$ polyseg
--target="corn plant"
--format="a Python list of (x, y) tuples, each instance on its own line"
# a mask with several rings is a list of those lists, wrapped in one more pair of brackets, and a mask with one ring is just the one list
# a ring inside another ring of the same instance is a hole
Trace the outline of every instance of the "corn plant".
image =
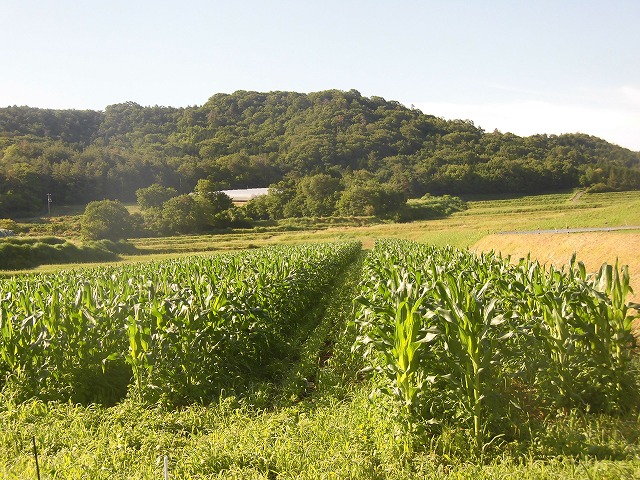
[(615, 265), (603, 264), (598, 273), (590, 283), (594, 290), (602, 294), (602, 301), (597, 304), (598, 314), (593, 318), (596, 322), (596, 336), (603, 338), (607, 349), (612, 355), (615, 363), (621, 365), (628, 361), (630, 352), (628, 347), (634, 341), (630, 333), (632, 322), (635, 317), (630, 314), (629, 308), (639, 309), (639, 304), (627, 304), (626, 299), (633, 291), (630, 285), (630, 278), (628, 266), (619, 267), (617, 260)]
[(603, 264), (596, 275), (586, 276), (583, 269), (579, 270), (581, 279), (591, 293), (588, 297), (591, 301), (585, 303), (585, 310), (584, 314), (590, 322), (589, 335), (589, 346), (602, 376), (609, 379), (607, 395), (609, 402), (607, 409), (618, 408), (631, 400), (625, 396), (634, 380), (630, 376), (631, 348), (634, 344), (634, 338), (631, 333), (632, 323), (635, 316), (631, 314), (630, 309), (639, 305), (626, 303), (626, 297), (633, 292), (630, 286), (630, 277), (627, 265), (619, 267), (617, 260), (615, 265)]
[(354, 350), (359, 344), (366, 346), (365, 356), (369, 356), (375, 351), (382, 352), (385, 358), (385, 364), (377, 369), (390, 375), (393, 381), (390, 391), (402, 400), (406, 413), (410, 415), (414, 413), (425, 382), (429, 380), (424, 374), (424, 370), (421, 365), (429, 355), (428, 350), (435, 336), (435, 332), (431, 327), (425, 314), (425, 297), (409, 280), (407, 276), (397, 271), (387, 271), (387, 283), (378, 285), (378, 293), (386, 297), (386, 301), (382, 303), (380, 298), (373, 301), (362, 294), (355, 300), (363, 307), (363, 316), (357, 320), (360, 329), (363, 333), (358, 337)]
[[(517, 280), (522, 288), (518, 289), (515, 301), (522, 316), (527, 322), (533, 340), (529, 346), (531, 351), (541, 350), (545, 355), (537, 356), (524, 353), (529, 359), (530, 381), (535, 384), (547, 407), (565, 410), (579, 408), (611, 411), (624, 407), (621, 392), (623, 379), (629, 376), (629, 364), (623, 360), (629, 357), (632, 338), (630, 332), (632, 318), (624, 299), (629, 291), (627, 274), (604, 263), (598, 275), (587, 275), (584, 265), (576, 261), (574, 255), (566, 272), (552, 267), (546, 269), (529, 259), (521, 261), (516, 273)], [(616, 282), (611, 282), (612, 287), (607, 291), (607, 278), (621, 278)]]
[(491, 284), (488, 280), (484, 285), (477, 283), (470, 287), (447, 271), (436, 283), (437, 298), (442, 306), (430, 313), (439, 318), (438, 325), (442, 332), (440, 338), (444, 347), (438, 360), (452, 373), (447, 377), (458, 394), (464, 409), (472, 416), (475, 445), (479, 452), (482, 448), (487, 409), (483, 404), (487, 399), (492, 386), (491, 377), (496, 375), (494, 366), (497, 364), (502, 343), (513, 335), (513, 331), (503, 331), (502, 327), (506, 320), (504, 316), (496, 310), (497, 297), (491, 298)]
[(121, 375), (116, 381), (128, 383), (135, 397), (154, 401), (162, 397), (174, 403), (212, 400), (222, 389), (242, 388), (244, 382), (262, 374), (266, 364), (285, 353), (288, 347), (288, 333), (297, 328), (305, 311), (361, 249), (358, 241), (334, 244), (313, 244), (295, 247), (275, 247), (235, 254), (183, 259), (9, 279), (0, 281), (0, 336), (0, 371), (3, 383), (9, 382), (26, 394), (61, 399), (91, 400), (92, 391), (99, 387), (110, 388), (111, 374), (128, 366), (128, 374)]
[(355, 323), (360, 333), (353, 348), (362, 350), (371, 370), (384, 374), (389, 385), (385, 389), (401, 400), (406, 413), (416, 421), (441, 422), (447, 417), (467, 424), (472, 431), (476, 450), (481, 451), (487, 435), (503, 435), (505, 426), (518, 422), (511, 412), (521, 412), (519, 389), (524, 385), (534, 393), (535, 408), (550, 413), (559, 408), (612, 409), (624, 402), (620, 392), (628, 377), (631, 317), (625, 299), (630, 289), (627, 269), (604, 265), (597, 276), (587, 275), (583, 264), (573, 258), (567, 271), (541, 265), (526, 258), (515, 264), (491, 253), (478, 255), (448, 247), (441, 249), (406, 241), (378, 241), (365, 263)]

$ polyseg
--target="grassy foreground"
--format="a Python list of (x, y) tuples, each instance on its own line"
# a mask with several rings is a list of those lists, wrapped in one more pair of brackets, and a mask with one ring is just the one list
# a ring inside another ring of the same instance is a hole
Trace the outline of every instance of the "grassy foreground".
[(250, 478), (263, 479), (374, 478), (461, 478), (586, 479), (593, 478), (628, 479), (640, 477), (640, 451), (637, 421), (595, 417), (571, 416), (549, 424), (547, 431), (528, 446), (497, 446), (482, 459), (468, 457), (465, 433), (451, 427), (411, 454), (405, 454), (396, 436), (400, 427), (388, 412), (369, 402), (366, 387), (358, 387), (341, 395), (325, 393), (296, 404), (265, 410), (257, 410), (228, 397), (212, 407), (191, 407), (175, 412), (144, 408), (128, 402), (109, 408), (68, 405), (44, 405), (37, 402), (15, 405), (6, 400), (0, 419), (0, 477), (7, 479), (37, 478), (31, 447), (32, 435), (38, 440), (42, 478), (73, 479), (161, 479), (163, 456), (169, 456), (171, 479)]

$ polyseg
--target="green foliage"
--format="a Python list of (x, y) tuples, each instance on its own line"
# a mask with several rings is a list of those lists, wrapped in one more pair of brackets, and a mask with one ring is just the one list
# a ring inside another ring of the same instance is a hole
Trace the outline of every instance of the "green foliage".
[(232, 199), (225, 193), (218, 191), (199, 191), (196, 189), (194, 196), (197, 206), (203, 218), (204, 227), (212, 228), (229, 226), (231, 218), (224, 213), (234, 208)]
[(403, 402), (409, 422), (430, 424), (456, 420), (473, 432), (475, 451), (480, 454), (487, 438), (521, 436), (520, 427), (526, 416), (550, 415), (573, 409), (617, 413), (638, 408), (638, 387), (631, 361), (632, 338), (630, 332), (633, 317), (625, 300), (629, 289), (628, 269), (604, 265), (597, 276), (587, 276), (583, 265), (574, 261), (567, 272), (544, 268), (525, 259), (515, 266), (492, 254), (476, 255), (450, 248), (438, 248), (405, 241), (378, 241), (364, 269), (357, 324), (360, 334), (354, 348), (362, 350), (371, 368), (388, 378), (386, 390)]
[(162, 230), (168, 233), (190, 233), (195, 232), (201, 229), (204, 223), (203, 214), (200, 210), (196, 201), (192, 195), (184, 194), (172, 198), (163, 203), (161, 214)]
[(591, 185), (587, 188), (585, 190), (586, 193), (604, 193), (614, 191), (614, 189), (608, 185), (604, 183), (596, 183)]
[[(192, 258), (3, 280), (0, 307), (0, 389), (0, 478), (35, 478), (31, 438), (36, 438), (44, 478), (161, 478), (163, 456), (168, 454), (170, 478), (493, 478), (637, 478), (640, 472), (637, 416), (587, 414), (579, 409), (554, 412), (551, 406), (542, 419), (536, 405), (539, 390), (554, 388), (526, 376), (540, 369), (540, 363), (520, 369), (545, 354), (528, 321), (512, 336), (501, 340), (503, 330), (526, 319), (525, 299), (536, 300), (532, 290), (523, 289), (527, 272), (490, 255), (475, 263), (473, 255), (448, 248), (441, 259), (437, 249), (412, 243), (383, 248), (376, 247), (361, 275), (358, 262), (340, 274), (336, 256), (330, 266), (322, 260), (327, 252), (359, 256), (359, 245), (271, 249), (210, 258)], [(351, 314), (351, 298), (366, 284), (378, 288), (364, 297), (371, 303), (372, 318), (390, 311), (391, 325), (377, 325), (387, 333), (398, 331), (398, 341), (387, 344), (385, 352), (394, 349), (410, 396), (412, 385), (421, 385), (412, 402), (413, 413), (424, 415), (422, 403), (432, 401), (433, 411), (452, 421), (408, 430), (392, 396), (368, 395), (373, 385), (389, 385), (401, 370), (368, 381), (355, 372), (365, 363), (383, 367), (387, 354), (373, 348), (367, 360), (348, 351), (358, 332), (345, 324)], [(580, 289), (589, 286), (612, 301), (599, 301), (598, 338), (629, 340), (618, 320), (630, 317), (622, 300), (629, 286), (624, 268), (605, 266), (596, 276), (583, 275), (584, 268), (577, 261), (563, 275), (573, 317), (588, 307)], [(520, 408), (512, 407), (520, 433), (486, 441), (480, 459), (468, 453), (476, 448), (472, 417), (462, 399), (464, 372), (472, 356), (465, 348), (473, 337), (482, 338), (476, 349), (487, 366), (478, 372), (481, 388), (489, 396), (480, 400), (480, 422), (490, 422), (484, 441), (499, 430), (504, 397), (513, 394)], [(137, 401), (140, 387), (145, 398), (161, 397), (169, 403), (183, 403), (185, 391), (200, 396), (205, 388), (186, 381), (206, 377), (214, 369), (212, 380), (226, 385), (208, 406), (150, 407)], [(210, 298), (223, 299), (227, 301), (214, 318), (231, 317), (227, 336), (212, 349), (193, 331), (201, 329), (219, 340), (221, 335), (211, 323)], [(511, 286), (513, 297), (501, 290), (491, 310), (489, 295), (497, 293), (480, 281), (496, 268), (495, 287)], [(575, 334), (573, 355), (598, 356), (596, 344), (587, 352), (588, 335)], [(261, 345), (278, 329), (281, 342), (271, 342), (273, 358), (257, 355), (252, 345)], [(432, 293), (450, 299), (449, 306), (437, 308), (422, 286), (434, 286)], [(328, 277), (338, 282), (316, 294), (307, 290)], [(423, 370), (445, 360), (438, 382)], [(444, 325), (451, 319), (450, 332), (425, 331), (429, 322)], [(480, 308), (494, 325), (470, 317)], [(431, 276), (427, 253), (437, 259), (435, 277)], [(398, 308), (384, 302), (393, 287)], [(300, 294), (310, 298), (302, 309), (295, 308)], [(553, 274), (546, 280), (552, 289), (562, 275)], [(132, 379), (132, 365), (138, 365), (139, 384)], [(597, 381), (608, 369), (594, 371), (591, 381)], [(448, 355), (439, 342), (446, 338), (452, 350)], [(468, 267), (451, 279), (459, 262)], [(261, 311), (238, 311), (242, 305), (256, 307)], [(524, 260), (525, 269), (545, 270)], [(247, 331), (234, 328), (250, 318)], [(123, 355), (109, 355), (116, 344)], [(390, 267), (374, 278), (378, 266)], [(42, 243), (57, 245), (59, 240), (49, 238)], [(387, 263), (401, 253), (402, 262)], [(131, 354), (132, 364), (125, 363), (124, 354)], [(28, 398), (33, 394), (56, 402)]]
[(12, 137), (24, 135), (31, 135), (37, 137), (48, 137), (69, 144), (82, 144), (87, 145), (95, 139), (97, 129), (103, 120), (103, 116), (101, 112), (85, 110), (54, 110), (33, 108), (24, 106), (12, 106), (0, 109), (0, 129), (5, 136)]
[(338, 202), (338, 210), (342, 215), (365, 216), (373, 215), (383, 217), (396, 213), (405, 205), (404, 193), (390, 185), (380, 184), (372, 181), (365, 183), (359, 183), (355, 182), (345, 189)]
[(66, 240), (53, 237), (33, 237), (25, 238), (14, 237), (6, 239), (0, 239), (0, 269), (9, 270), (27, 269), (46, 264), (77, 263), (112, 261), (117, 260), (119, 254), (135, 254), (138, 250), (132, 245), (123, 241), (115, 242), (108, 240), (92, 241), (77, 245)]
[(298, 184), (297, 193), (298, 200), (301, 206), (301, 216), (316, 216), (320, 217), (333, 215), (336, 209), (336, 203), (340, 195), (342, 188), (342, 183), (340, 179), (326, 174), (317, 174), (315, 175), (302, 178)]
[(231, 198), (223, 192), (217, 191), (210, 180), (201, 179), (191, 194), (178, 195), (175, 189), (163, 187), (157, 184), (138, 190), (137, 195), (142, 212), (139, 218), (132, 218), (130, 223), (138, 223), (138, 229), (141, 233), (168, 234), (182, 233), (186, 234), (233, 226), (242, 227), (250, 226), (240, 211), (236, 209)]
[(15, 232), (19, 231), (19, 227), (18, 223), (11, 219), (0, 219), (0, 229), (9, 230)]
[(127, 238), (130, 234), (131, 228), (128, 209), (120, 202), (113, 200), (91, 201), (86, 208), (82, 219), (81, 232), (84, 238), (91, 240), (105, 239), (118, 240)]
[(70, 271), (48, 276), (19, 277), (1, 281), (3, 296), (0, 308), (0, 369), (13, 392), (22, 396), (37, 395), (46, 399), (111, 401), (115, 392), (124, 392), (132, 377), (131, 392), (136, 398), (154, 401), (161, 399), (172, 404), (211, 402), (223, 391), (244, 390), (255, 380), (270, 375), (269, 365), (286, 354), (290, 347), (290, 340), (305, 312), (336, 276), (361, 251), (359, 242), (264, 249), (226, 256), (186, 258), (162, 263), (133, 265), (94, 270), (88, 281), (86, 272)]
[(466, 202), (458, 197), (448, 195), (438, 196), (433, 196), (429, 194), (425, 194), (420, 200), (410, 200), (402, 211), (400, 218), (405, 221), (422, 220), (427, 220), (445, 217), (453, 213), (466, 210), (467, 206)]
[[(640, 185), (640, 154), (583, 134), (518, 136), (496, 132), (488, 133), (468, 121), (447, 121), (378, 97), (365, 98), (357, 91), (330, 90), (305, 94), (290, 92), (239, 92), (213, 95), (203, 106), (183, 108), (141, 106), (132, 102), (107, 106), (104, 112), (43, 110), (15, 106), (0, 110), (0, 215), (9, 216), (46, 211), (46, 193), (51, 193), (56, 204), (77, 204), (107, 198), (135, 202), (136, 191), (158, 183), (185, 195), (204, 178), (216, 189), (258, 187), (277, 184), (290, 175), (300, 178), (326, 174), (334, 178), (362, 171), (372, 175), (377, 184), (391, 184), (407, 198), (418, 198), (425, 194), (531, 193), (603, 184), (614, 190), (637, 189)], [(325, 205), (292, 202), (289, 215), (324, 215), (333, 202), (334, 185)]]
[(164, 202), (178, 195), (178, 193), (175, 189), (164, 187), (158, 184), (153, 184), (146, 188), (138, 189), (136, 192), (137, 202), (141, 210), (146, 210), (150, 208), (154, 208), (161, 207)]
[(389, 184), (380, 184), (371, 179), (363, 181), (356, 176), (350, 175), (339, 177), (326, 174), (316, 174), (309, 176), (297, 177), (291, 176), (280, 182), (270, 186), (269, 193), (251, 200), (244, 206), (248, 216), (254, 219), (276, 219), (300, 217), (324, 217), (341, 215), (348, 216), (368, 216), (389, 217), (401, 211), (405, 203), (404, 195), (402, 191)]

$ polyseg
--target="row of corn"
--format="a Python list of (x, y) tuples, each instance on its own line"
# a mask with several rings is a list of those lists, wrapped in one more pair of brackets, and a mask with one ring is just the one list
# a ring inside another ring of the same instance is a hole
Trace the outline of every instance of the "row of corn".
[(273, 247), (233, 254), (199, 257), (10, 278), (0, 281), (0, 386), (26, 396), (87, 402), (91, 401), (114, 402), (127, 394), (154, 401), (164, 399), (174, 404), (212, 400), (222, 391), (246, 387), (249, 381), (268, 374), (268, 365), (287, 354), (291, 337), (305, 312), (341, 269), (349, 263), (362, 248), (357, 241), (331, 244)]
[(491, 253), (478, 254), (449, 247), (440, 248), (402, 240), (383, 240), (377, 242), (365, 264), (356, 321), (359, 336), (354, 347), (366, 357), (370, 369), (380, 373), (381, 387), (400, 401), (408, 421), (419, 425), (450, 423), (465, 425), (472, 433), (479, 449), (488, 437), (518, 435), (521, 427), (533, 420), (573, 409), (610, 412), (622, 411), (638, 393), (631, 369), (632, 320), (626, 298), (630, 290), (628, 268), (604, 264), (597, 274), (588, 275), (583, 264), (572, 259), (567, 269), (547, 268), (527, 258), (515, 263)]

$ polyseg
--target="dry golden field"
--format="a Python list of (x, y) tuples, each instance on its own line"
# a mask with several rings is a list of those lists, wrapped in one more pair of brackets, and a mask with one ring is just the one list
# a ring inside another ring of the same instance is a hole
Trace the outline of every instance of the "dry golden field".
[(472, 250), (483, 251), (493, 250), (506, 255), (510, 255), (516, 260), (529, 254), (541, 263), (552, 264), (557, 267), (567, 265), (573, 253), (577, 254), (577, 259), (583, 261), (588, 271), (597, 271), (603, 263), (615, 263), (617, 258), (620, 265), (628, 265), (631, 276), (631, 284), (635, 291), (631, 301), (640, 302), (640, 233), (636, 232), (620, 231), (618, 232), (560, 233), (522, 234), (494, 234), (486, 236), (472, 246)]

